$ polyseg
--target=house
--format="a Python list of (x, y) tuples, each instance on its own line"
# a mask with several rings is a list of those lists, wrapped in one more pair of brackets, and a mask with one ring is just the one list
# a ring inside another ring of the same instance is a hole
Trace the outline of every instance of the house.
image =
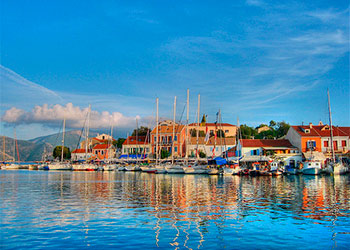
[(274, 160), (283, 161), (285, 165), (296, 166), (297, 162), (302, 162), (302, 155), (298, 148), (292, 145), (288, 140), (284, 139), (279, 140), (269, 139), (241, 139), (236, 147), (230, 150), (235, 156), (240, 157), (242, 162), (269, 161)]
[[(174, 125), (173, 121), (168, 120), (159, 123), (151, 132), (151, 140), (152, 154), (155, 155), (156, 153), (156, 145), (158, 145), (158, 152), (161, 152), (161, 150), (165, 150), (171, 153), (174, 153), (174, 157), (184, 157), (186, 152), (186, 136), (185, 138), (186, 132), (185, 125), (175, 123)], [(157, 126), (158, 128), (158, 144), (157, 141)], [(173, 145), (173, 138), (174, 140), (174, 150), (172, 149)]]
[(71, 152), (71, 159), (72, 161), (76, 161), (90, 159), (92, 156), (92, 151), (90, 150), (89, 149), (87, 154), (84, 152), (86, 152), (85, 149), (79, 149), (81, 148), (77, 149), (76, 149)]
[(201, 131), (203, 131), (205, 135), (208, 128), (209, 133), (213, 135), (216, 130), (222, 130), (224, 133), (226, 138), (227, 137), (236, 137), (237, 127), (234, 125), (227, 123), (205, 123), (205, 125), (203, 125), (197, 126), (197, 123), (192, 123), (188, 125), (188, 130), (190, 134), (191, 129), (193, 129)]
[(151, 151), (151, 144), (149, 143), (149, 139), (144, 136), (138, 136), (136, 139), (136, 136), (129, 136), (124, 142), (122, 146), (122, 155), (124, 156), (140, 154), (143, 155), (148, 155)]
[[(223, 138), (225, 137), (215, 139), (215, 137), (210, 137), (208, 141), (205, 141), (205, 137), (198, 137), (198, 151), (201, 152), (205, 153), (206, 157), (211, 157), (222, 156), (223, 153), (232, 148), (236, 146), (236, 139), (234, 138)], [(192, 136), (189, 142), (189, 156), (192, 157), (196, 157), (197, 147), (197, 138)]]
[(109, 159), (115, 158), (115, 147), (112, 145), (114, 144), (99, 144), (95, 146), (94, 146), (92, 150), (92, 154), (96, 157), (95, 158), (100, 160)]
[[(105, 134), (99, 134), (95, 137), (91, 138), (89, 138), (88, 143), (88, 148), (92, 148), (99, 144), (109, 143), (112, 144), (114, 140), (115, 141), (116, 141), (112, 136)], [(85, 140), (80, 143), (80, 148), (85, 148), (86, 140)]]
[[(291, 142), (293, 146), (297, 147), (300, 151), (304, 153), (310, 151), (317, 151), (322, 153), (329, 157), (331, 153), (331, 145), (330, 126), (320, 123), (317, 125), (313, 125), (311, 122), (309, 125), (291, 126), (287, 133), (286, 138)], [(349, 152), (350, 146), (349, 148), (350, 127), (344, 127), (332, 126), (333, 134), (333, 146), (334, 150), (337, 155), (343, 155)]]

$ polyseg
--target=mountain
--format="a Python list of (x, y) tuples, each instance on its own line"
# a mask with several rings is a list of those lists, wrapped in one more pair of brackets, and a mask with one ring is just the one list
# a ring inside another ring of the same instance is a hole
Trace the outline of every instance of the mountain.
[[(20, 161), (41, 161), (44, 152), (46, 156), (52, 156), (53, 148), (62, 144), (62, 133), (57, 133), (51, 135), (39, 137), (29, 140), (17, 140), (19, 156), (20, 156)], [(12, 138), (4, 136), (1, 136), (0, 149), (0, 160), (12, 161), (14, 157), (14, 146), (15, 140)], [(72, 151), (78, 147), (80, 142), (85, 139), (84, 137), (80, 138), (81, 130), (74, 130), (65, 132), (65, 138), (64, 145)], [(96, 132), (92, 130), (89, 135), (90, 138), (98, 135), (101, 131)], [(16, 151), (15, 159), (18, 160), (17, 153)], [(5, 153), (2, 151), (5, 146)]]
[[(53, 148), (52, 145), (45, 143), (36, 143), (29, 141), (21, 140), (17, 140), (19, 159), (21, 161), (38, 161), (42, 159), (42, 155), (45, 149), (48, 152), (52, 152)], [(15, 141), (13, 138), (2, 136), (1, 141), (2, 146), (0, 152), (0, 159), (3, 160), (7, 161), (11, 161), (15, 158), (16, 161), (18, 161), (17, 149), (15, 153), (14, 151), (14, 147)], [(4, 149), (5, 147), (5, 151), (4, 153)]]

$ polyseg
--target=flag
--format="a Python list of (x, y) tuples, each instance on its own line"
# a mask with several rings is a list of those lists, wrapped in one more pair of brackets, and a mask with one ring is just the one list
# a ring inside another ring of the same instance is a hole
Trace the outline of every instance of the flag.
[(207, 143), (209, 141), (210, 133), (209, 134), (208, 126), (206, 126), (206, 131), (205, 142)]
[(205, 126), (206, 124), (206, 117), (207, 117), (204, 113), (201, 121), (200, 126)]

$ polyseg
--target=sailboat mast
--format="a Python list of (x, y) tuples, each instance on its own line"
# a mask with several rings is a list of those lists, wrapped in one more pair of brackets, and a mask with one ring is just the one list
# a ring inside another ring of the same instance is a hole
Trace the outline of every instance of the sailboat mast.
[(64, 148), (65, 131), (65, 127), (66, 119), (64, 116), (63, 127), (63, 132), (62, 139), (61, 154), (61, 162), (63, 162)]
[(189, 89), (187, 89), (187, 112), (186, 127), (186, 145), (185, 160), (186, 166), (188, 163), (188, 146), (189, 148), (188, 141), (188, 131), (189, 115)]
[(329, 89), (327, 89), (328, 101), (329, 115), (330, 129), (330, 133), (331, 147), (332, 157), (332, 161), (335, 162), (335, 155), (333, 141), (333, 136), (332, 119), (331, 113), (330, 98)]
[(5, 153), (6, 155), (5, 151), (6, 147), (5, 146), (5, 136), (3, 136), (3, 161), (5, 161)]
[(89, 135), (90, 119), (91, 105), (89, 104), (88, 112), (88, 116), (87, 119), (88, 119), (86, 131), (86, 136), (85, 151), (85, 160), (87, 160), (88, 156), (88, 149), (89, 139)]
[(158, 132), (159, 117), (158, 118), (159, 113), (158, 115), (159, 109), (158, 111), (159, 100), (160, 99), (156, 98), (156, 165), (158, 165), (158, 143), (159, 139), (158, 137), (159, 131)]
[(199, 149), (198, 151), (199, 143), (199, 121), (200, 105), (200, 94), (198, 94), (198, 103), (197, 118), (197, 126), (196, 141), (196, 153), (197, 163), (199, 159)]
[(138, 134), (138, 120), (136, 117), (136, 161), (138, 161), (138, 153), (139, 149)]
[(176, 95), (174, 98), (173, 118), (173, 127), (172, 142), (172, 164), (174, 164), (174, 153), (175, 151), (174, 152), (175, 139), (174, 141), (175, 136), (175, 132), (176, 116)]

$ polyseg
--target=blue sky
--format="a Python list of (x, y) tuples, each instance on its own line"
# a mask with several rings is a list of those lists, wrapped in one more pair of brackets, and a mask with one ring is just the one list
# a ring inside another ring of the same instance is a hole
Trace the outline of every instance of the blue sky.
[(1, 5), (1, 65), (0, 69), (1, 85), (1, 134), (12, 136), (16, 124), (18, 137), (26, 139), (57, 132), (64, 115), (69, 118), (68, 127), (79, 128), (90, 103), (94, 112), (92, 126), (96, 128), (108, 127), (112, 122), (120, 133), (133, 129), (137, 116), (144, 125), (151, 124), (151, 117), (155, 117), (155, 98), (160, 97), (160, 117), (172, 117), (173, 97), (178, 96), (178, 120), (185, 104), (186, 88), (190, 88), (191, 106), (191, 123), (195, 120), (197, 105), (197, 95), (201, 93), (201, 113), (207, 113), (209, 121), (214, 121), (216, 112), (221, 109), (223, 121), (235, 124), (238, 116), (241, 123), (254, 126), (274, 120), (297, 124), (322, 121), (328, 122), (326, 90), (330, 88), (333, 120), (336, 125), (350, 126), (349, 94), (349, 1), (266, 1), (260, 0), (222, 1), (18, 1), (2, 0)]

